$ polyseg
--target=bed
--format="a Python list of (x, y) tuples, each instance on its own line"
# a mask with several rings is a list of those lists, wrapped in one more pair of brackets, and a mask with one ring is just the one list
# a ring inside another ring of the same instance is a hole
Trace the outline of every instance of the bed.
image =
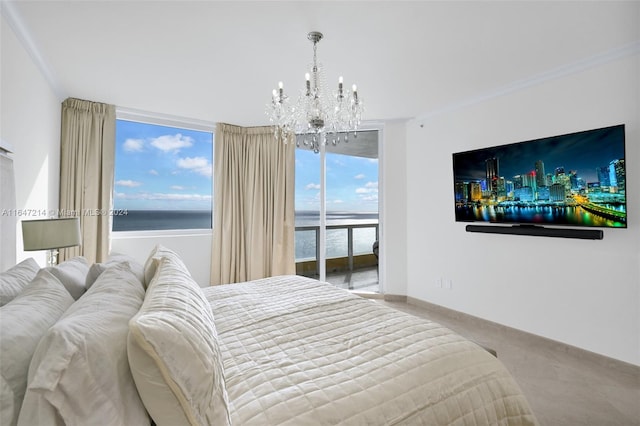
[[(18, 424), (99, 424), (219, 425), (523, 425), (538, 424), (523, 394), (503, 364), (486, 350), (437, 324), (402, 312), (319, 281), (297, 276), (282, 276), (242, 283), (202, 288), (192, 278), (178, 254), (164, 247), (155, 247), (144, 265), (116, 262), (98, 277), (90, 288), (69, 307), (58, 322), (69, 323), (74, 311), (95, 316), (93, 321), (103, 323), (95, 301), (108, 305), (110, 297), (119, 298), (118, 305), (127, 305), (108, 320), (118, 332), (101, 330), (99, 338), (79, 340), (96, 340), (99, 348), (78, 350), (83, 356), (82, 364), (68, 365), (65, 371), (76, 371), (75, 377), (68, 380), (73, 390), (31, 384), (33, 376), (49, 377), (55, 354), (41, 346), (54, 347), (55, 337), (46, 332), (34, 356)], [(102, 373), (101, 382), (91, 383), (77, 371), (91, 371), (93, 363), (113, 372), (110, 384), (108, 374)], [(100, 387), (102, 395), (94, 395), (82, 386)], [(109, 291), (115, 281), (122, 283), (117, 291)]]
[(445, 425), (450, 424), (534, 424), (534, 419), (520, 390), (509, 373), (496, 358), (478, 346), (443, 327), (354, 295), (329, 284), (298, 276), (283, 276), (239, 284), (206, 288), (204, 292), (212, 308), (221, 348), (232, 424), (411, 424)]

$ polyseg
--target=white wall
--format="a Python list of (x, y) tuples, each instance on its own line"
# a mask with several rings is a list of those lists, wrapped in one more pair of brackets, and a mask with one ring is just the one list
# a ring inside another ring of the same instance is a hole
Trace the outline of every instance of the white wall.
[(143, 265), (150, 252), (157, 244), (161, 244), (179, 254), (187, 267), (193, 279), (203, 287), (209, 285), (212, 247), (212, 237), (211, 232), (201, 231), (192, 232), (186, 231), (164, 231), (161, 236), (159, 232), (151, 231), (147, 232), (136, 232), (116, 233), (112, 235), (111, 244), (111, 252), (126, 254), (131, 256)]
[(384, 293), (394, 295), (407, 295), (407, 242), (406, 212), (405, 208), (407, 195), (406, 188), (406, 128), (405, 121), (385, 122), (380, 160), (380, 181), (382, 192), (380, 203), (381, 236), (379, 273)]
[[(475, 104), (409, 122), (407, 126), (408, 270), (408, 295), (634, 364), (640, 364), (640, 271), (638, 267), (640, 238), (640, 89), (640, 59), (637, 54), (567, 76), (561, 77)], [(628, 229), (604, 230), (604, 240), (596, 241), (522, 236), (466, 233), (464, 223), (455, 223), (453, 201), (452, 153), (467, 150), (607, 126), (626, 123), (626, 157), (628, 192)], [(452, 289), (441, 288), (436, 282), (441, 277), (452, 281)]]
[[(2, 14), (0, 25), (1, 37), (0, 51), (2, 56), (0, 77), (1, 105), (0, 137), (13, 146), (15, 152), (13, 156), (16, 186), (16, 206), (18, 210), (27, 210), (27, 215), (17, 217), (17, 221), (48, 216), (49, 211), (58, 209), (59, 167), (59, 150), (61, 102), (56, 96), (48, 83), (18, 40)], [(32, 256), (43, 267), (46, 263), (46, 252), (23, 252), (21, 226), (18, 222), (16, 262)]]

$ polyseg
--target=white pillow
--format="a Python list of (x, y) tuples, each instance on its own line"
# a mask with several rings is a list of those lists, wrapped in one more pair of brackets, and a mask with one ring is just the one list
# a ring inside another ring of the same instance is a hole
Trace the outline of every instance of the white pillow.
[(110, 265), (106, 263), (95, 263), (90, 266), (89, 270), (86, 277), (85, 284), (86, 289), (89, 290), (90, 288), (102, 273), (108, 269)]
[(96, 280), (106, 269), (119, 263), (127, 263), (129, 268), (144, 285), (144, 271), (142, 265), (129, 256), (121, 254), (111, 254), (105, 263), (95, 263), (91, 265), (87, 274), (85, 282), (85, 286), (87, 290), (91, 287)]
[(87, 259), (81, 256), (77, 256), (65, 261), (58, 265), (46, 268), (61, 281), (75, 300), (78, 300), (86, 290), (86, 277), (89, 271), (89, 265)]
[(141, 282), (144, 286), (144, 272), (143, 265), (130, 256), (125, 254), (115, 253), (111, 253), (106, 263), (109, 265), (116, 263), (124, 262), (128, 262), (131, 269), (134, 274)]
[(16, 423), (27, 385), (28, 368), (33, 355), (41, 338), (74, 301), (60, 281), (49, 272), (42, 269), (15, 299), (0, 308), (0, 334), (1, 338), (0, 363), (0, 425), (15, 425)]
[(158, 426), (186, 424), (211, 425), (230, 425), (227, 391), (224, 382), (222, 361), (213, 318), (210, 306), (200, 288), (189, 275), (185, 268), (172, 257), (163, 257), (159, 262), (153, 281), (147, 290), (144, 303), (139, 312), (129, 323), (130, 331), (128, 338), (128, 353), (131, 370), (142, 399), (151, 416)]
[(32, 280), (36, 275), (40, 268), (38, 264), (32, 257), (21, 262), (4, 272), (0, 273), (0, 306), (3, 306), (9, 302), (19, 294)]
[(148, 425), (150, 420), (137, 392), (129, 367), (126, 348), (129, 321), (139, 309), (144, 298), (144, 290), (140, 282), (125, 264), (119, 264), (107, 269), (86, 292), (43, 337), (33, 357), (29, 370), (29, 380), (19, 418), (19, 425), (32, 425), (49, 424), (55, 419), (66, 425)]
[(156, 272), (159, 261), (164, 257), (170, 257), (190, 276), (189, 272), (181, 258), (177, 253), (172, 250), (165, 247), (158, 243), (150, 253), (145, 263), (144, 268), (145, 287), (149, 286)]

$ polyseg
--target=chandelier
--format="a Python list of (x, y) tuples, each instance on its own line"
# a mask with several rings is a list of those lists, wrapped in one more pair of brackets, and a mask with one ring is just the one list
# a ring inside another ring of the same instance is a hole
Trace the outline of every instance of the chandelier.
[(359, 97), (355, 83), (350, 91), (343, 88), (343, 77), (339, 78), (336, 92), (328, 93), (325, 86), (322, 70), (322, 65), (317, 62), (317, 44), (323, 37), (322, 33), (313, 31), (309, 33), (307, 37), (313, 44), (313, 60), (310, 71), (305, 74), (306, 86), (301, 91), (296, 101), (292, 102), (289, 97), (285, 95), (282, 82), (278, 82), (278, 89), (273, 89), (271, 102), (266, 106), (266, 112), (275, 128), (275, 137), (286, 140), (289, 135), (300, 135), (296, 143), (299, 148), (301, 144), (317, 153), (320, 151), (320, 146), (329, 143), (336, 145), (341, 141), (348, 142), (350, 133), (357, 138), (357, 132), (363, 110), (362, 101)]

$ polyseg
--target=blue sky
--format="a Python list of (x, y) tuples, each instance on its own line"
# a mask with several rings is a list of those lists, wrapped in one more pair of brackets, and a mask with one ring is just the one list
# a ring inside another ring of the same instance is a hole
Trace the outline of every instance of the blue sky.
[(121, 120), (117, 120), (116, 129), (116, 153), (114, 207), (118, 209), (145, 210), (210, 210), (212, 198), (212, 133)]
[[(114, 207), (118, 209), (143, 210), (211, 210), (212, 190), (212, 133), (122, 120), (116, 120), (116, 153)], [(327, 153), (327, 211), (348, 212), (378, 212), (378, 160)], [(297, 149), (296, 158), (295, 210), (320, 210), (320, 156), (308, 150)]]
[[(378, 212), (378, 160), (366, 158), (327, 153), (326, 180), (327, 187), (326, 198), (326, 211), (349, 212)], [(295, 210), (319, 210), (320, 204), (320, 156), (308, 150), (297, 149), (296, 154)]]

